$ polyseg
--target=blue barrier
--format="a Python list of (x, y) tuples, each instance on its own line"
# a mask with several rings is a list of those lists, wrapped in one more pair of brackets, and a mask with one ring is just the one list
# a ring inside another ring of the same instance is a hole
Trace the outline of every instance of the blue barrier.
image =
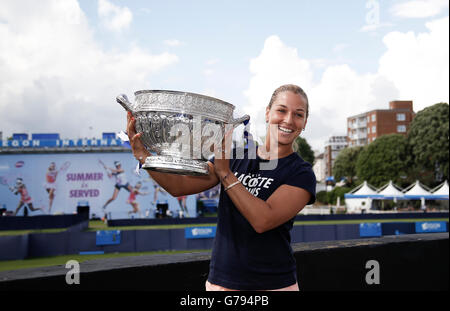
[[(387, 219), (410, 219), (419, 218), (423, 219), (432, 218), (449, 218), (449, 212), (433, 212), (423, 213), (421, 212), (417, 213), (412, 212), (408, 213), (370, 214), (343, 214), (321, 215), (297, 215), (293, 221), (321, 221), (344, 220), (361, 220), (368, 219), (366, 220)], [(114, 227), (119, 226), (140, 226), (157, 225), (180, 224), (204, 224), (217, 223), (217, 217), (201, 217), (197, 218), (177, 218), (155, 219), (115, 219), (108, 221), (108, 226)]]
[(9, 230), (27, 230), (57, 228), (66, 228), (82, 222), (88, 219), (88, 215), (82, 214), (66, 214), (64, 215), (42, 215), (23, 217), (25, 216), (10, 216), (0, 217), (0, 231)]
[(381, 223), (361, 223), (359, 227), (360, 231), (360, 237), (379, 237), (383, 234), (382, 233)]
[[(58, 233), (44, 233), (13, 236), (0, 236), (0, 260), (26, 259), (24, 258), (76, 254), (83, 252), (94, 252), (101, 251), (105, 253), (118, 252), (143, 252), (165, 250), (178, 250), (211, 249), (213, 245), (215, 230), (215, 226), (205, 227), (200, 226), (192, 228), (141, 230), (122, 230), (119, 237), (111, 231), (105, 233), (104, 239), (108, 239), (109, 243), (99, 243), (96, 232), (87, 232), (72, 230), (68, 230)], [(361, 237), (368, 237), (379, 236), (381, 226), (381, 236), (417, 233), (416, 226), (423, 228), (422, 222), (415, 223), (391, 222), (387, 223), (358, 225), (354, 224), (318, 225), (296, 225), (291, 229), (291, 243), (322, 241), (331, 241), (357, 239)], [(439, 225), (440, 230), (448, 231), (448, 222), (424, 222), (429, 225), (425, 227), (429, 230), (437, 230)]]
[(10, 260), (23, 259), (28, 257), (29, 235), (19, 235), (17, 236), (4, 236), (0, 237), (0, 260)]
[(205, 227), (207, 226), (203, 227), (193, 227), (185, 228), (185, 238), (188, 239), (195, 239), (210, 238), (214, 238), (216, 233), (216, 228), (215, 226), (211, 226)]
[(121, 231), (119, 230), (105, 230), (103, 231), (97, 231), (96, 234), (96, 245), (113, 245), (120, 244), (121, 240)]
[(446, 222), (440, 221), (431, 221), (429, 222), (416, 222), (415, 225), (415, 231), (418, 233), (430, 233), (444, 232), (448, 231), (446, 224)]

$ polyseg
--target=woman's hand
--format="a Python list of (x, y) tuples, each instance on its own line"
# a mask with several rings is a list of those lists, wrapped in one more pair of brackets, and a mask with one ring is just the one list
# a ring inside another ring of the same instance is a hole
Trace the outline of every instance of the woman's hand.
[(225, 133), (224, 137), (222, 141), (222, 146), (221, 150), (214, 150), (215, 155), (214, 162), (214, 166), (215, 172), (219, 180), (222, 181), (231, 171), (229, 167), (229, 160), (231, 156), (232, 139), (232, 135), (234, 127), (229, 128), (225, 126)]
[(127, 112), (127, 132), (129, 139), (129, 140), (133, 154), (138, 161), (142, 164), (144, 164), (146, 159), (150, 154), (141, 141), (140, 138), (142, 135), (142, 133), (136, 133), (135, 125), (136, 121), (131, 112)]

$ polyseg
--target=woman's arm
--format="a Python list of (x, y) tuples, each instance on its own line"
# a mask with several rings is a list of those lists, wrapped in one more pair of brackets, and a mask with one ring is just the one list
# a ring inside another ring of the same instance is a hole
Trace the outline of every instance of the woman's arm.
[(122, 169), (118, 169), (108, 168), (111, 172), (113, 174), (119, 174), (124, 172), (124, 170)]
[[(265, 201), (254, 196), (240, 183), (229, 167), (229, 157), (226, 157), (225, 139), (224, 139), (222, 151), (222, 155), (220, 158), (216, 156), (214, 164), (216, 174), (226, 190), (231, 184), (236, 184), (227, 190), (228, 195), (236, 207), (247, 220), (258, 234), (272, 229), (284, 223), (298, 214), (310, 200), (311, 194), (307, 191), (301, 188), (288, 185), (282, 185), (272, 193), (272, 195)], [(230, 131), (224, 136), (233, 135)]]
[(190, 176), (174, 174), (156, 172), (151, 170), (146, 170), (149, 175), (165, 190), (170, 194), (175, 197), (199, 193), (209, 189), (220, 183), (214, 171), (214, 166), (209, 162), (207, 162), (209, 169), (209, 174), (206, 176)]
[[(309, 201), (311, 194), (307, 191), (301, 188), (288, 185), (282, 185), (265, 201), (253, 196), (240, 182), (226, 191), (228, 195), (236, 207), (249, 222), (257, 233), (262, 233), (277, 227), (297, 215)], [(222, 182), (225, 188), (237, 181), (237, 177), (230, 171), (227, 176)]]
[[(213, 187), (219, 183), (219, 181), (215, 173), (213, 164), (208, 161), (209, 173), (207, 176), (189, 176), (156, 172), (155, 171), (147, 170), (148, 174), (163, 188), (174, 197), (202, 192)], [(146, 159), (150, 154), (140, 140), (142, 133), (136, 133), (135, 126), (135, 120), (129, 111), (127, 117), (127, 131), (130, 141), (131, 148), (136, 159), (142, 164), (144, 164)]]

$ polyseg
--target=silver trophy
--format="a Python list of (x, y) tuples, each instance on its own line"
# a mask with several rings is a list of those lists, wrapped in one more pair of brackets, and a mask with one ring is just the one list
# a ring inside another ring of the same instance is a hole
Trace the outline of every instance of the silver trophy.
[(142, 132), (141, 141), (151, 154), (146, 158), (143, 168), (161, 172), (188, 175), (208, 175), (208, 166), (206, 162), (213, 153), (214, 148), (220, 147), (226, 130), (230, 127), (235, 127), (249, 119), (248, 114), (235, 120), (233, 117), (234, 105), (215, 98), (198, 94), (185, 92), (161, 90), (142, 90), (135, 92), (135, 104), (131, 103), (125, 94), (117, 96), (116, 100), (120, 104), (136, 118), (136, 132)]

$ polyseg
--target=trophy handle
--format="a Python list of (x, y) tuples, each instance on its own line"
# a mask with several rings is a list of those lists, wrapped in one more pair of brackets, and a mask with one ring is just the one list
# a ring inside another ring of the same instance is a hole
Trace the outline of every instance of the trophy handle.
[(235, 128), (246, 121), (247, 121), (251, 118), (250, 117), (249, 115), (245, 115), (241, 117), (236, 119), (232, 119), (230, 123), (231, 124), (233, 124), (233, 128)]
[(116, 97), (116, 101), (127, 111), (129, 111), (133, 113), (132, 104), (128, 99), (126, 95), (125, 94), (121, 94)]

